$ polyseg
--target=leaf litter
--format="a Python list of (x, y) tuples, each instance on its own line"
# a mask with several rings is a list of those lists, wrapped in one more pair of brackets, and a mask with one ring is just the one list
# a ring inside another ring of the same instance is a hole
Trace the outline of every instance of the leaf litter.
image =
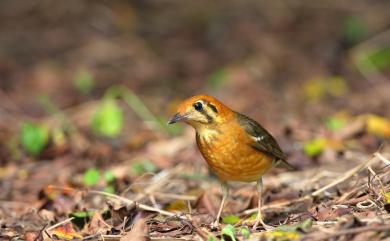
[[(271, 24), (267, 31), (259, 29), (252, 19), (259, 14), (248, 9), (242, 4), (226, 3), (226, 12), (239, 8), (247, 14), (237, 17), (228, 29), (224, 21), (229, 15), (220, 15), (219, 8), (211, 3), (206, 7), (195, 2), (184, 10), (179, 3), (173, 3), (178, 9), (154, 12), (161, 5), (157, 2), (147, 2), (143, 7), (122, 2), (104, 6), (94, 2), (91, 9), (85, 2), (75, 7), (74, 19), (58, 23), (60, 29), (50, 29), (49, 24), (32, 23), (25, 42), (36, 43), (36, 35), (46, 39), (47, 45), (17, 46), (20, 51), (13, 52), (12, 43), (18, 42), (19, 33), (7, 27), (13, 20), (0, 15), (2, 28), (6, 33), (0, 42), (6, 45), (7, 58), (0, 58), (0, 100), (0, 240), (121, 240), (126, 241), (169, 240), (384, 240), (390, 237), (390, 150), (388, 144), (390, 133), (388, 48), (381, 42), (381, 34), (373, 35), (370, 24), (379, 16), (387, 16), (386, 8), (375, 8), (365, 3), (357, 4), (354, 10), (334, 2), (328, 6), (332, 18), (319, 14), (319, 7), (304, 1), (300, 3), (286, 3), (287, 9), (297, 9), (283, 17), (263, 2), (258, 10), (267, 9), (264, 25)], [(256, 193), (253, 184), (234, 184), (221, 221), (221, 228), (216, 230), (210, 227), (221, 199), (219, 183), (205, 165), (196, 149), (192, 130), (181, 128), (172, 129), (165, 124), (165, 118), (178, 101), (186, 96), (203, 91), (212, 93), (235, 108), (257, 119), (271, 130), (298, 170), (293, 172), (277, 169), (266, 175), (263, 212), (267, 223), (276, 227), (272, 230), (251, 230), (256, 212)], [(56, 35), (74, 28), (75, 20), (81, 32), (91, 30), (80, 22), (86, 16), (93, 16), (100, 21), (87, 25), (122, 33), (140, 23), (150, 30), (138, 35), (124, 34), (112, 42), (97, 33), (85, 38), (77, 34)], [(54, 20), (43, 4), (30, 4), (24, 10), (12, 12), (16, 18)], [(179, 25), (172, 28), (172, 15), (171, 11), (183, 16), (183, 26), (197, 26), (191, 32)], [(322, 34), (305, 34), (307, 26), (297, 17), (312, 13), (310, 26)], [(217, 25), (208, 27), (207, 39), (198, 40), (198, 30), (209, 21)], [(118, 10), (113, 23), (106, 24), (105, 7)], [(51, 7), (66, 18), (64, 2)], [(337, 49), (328, 56), (319, 56), (316, 48), (331, 52), (329, 45)], [(138, 21), (137, 7), (146, 16), (150, 14), (155, 17)], [(194, 17), (199, 9), (210, 9), (199, 19)], [(297, 32), (285, 31), (293, 22), (297, 24)], [(171, 34), (173, 38), (161, 39), (160, 30)], [(362, 19), (354, 14), (362, 9), (366, 10)], [(300, 39), (287, 45), (285, 39)], [(31, 7), (31, 16), (22, 15)], [(244, 41), (250, 49), (240, 49)], [(188, 38), (196, 44), (187, 45)], [(341, 33), (338, 24), (344, 22)], [(206, 42), (216, 47), (210, 50)], [(56, 62), (50, 57), (56, 52)], [(173, 79), (165, 85), (163, 79)], [(314, 12), (305, 12), (306, 7)]]

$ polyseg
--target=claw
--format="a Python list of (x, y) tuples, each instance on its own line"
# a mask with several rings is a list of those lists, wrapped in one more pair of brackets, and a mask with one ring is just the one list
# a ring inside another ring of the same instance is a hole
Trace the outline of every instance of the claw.
[(265, 230), (267, 231), (275, 229), (276, 228), (270, 225), (265, 224), (262, 220), (257, 220), (259, 221), (256, 221), (252, 228), (253, 231), (256, 231), (260, 224), (261, 224), (261, 225), (264, 229)]
[(220, 221), (216, 220), (211, 224), (211, 227), (210, 225), (211, 230), (218, 230), (220, 226), (219, 222)]

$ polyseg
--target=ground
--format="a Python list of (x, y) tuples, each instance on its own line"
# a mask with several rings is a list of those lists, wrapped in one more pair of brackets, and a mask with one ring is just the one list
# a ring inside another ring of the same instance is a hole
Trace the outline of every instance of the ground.
[[(132, 1), (40, 1), (4, 0), (0, 5), (0, 238), (7, 240), (93, 239), (110, 240), (388, 240), (390, 236), (390, 97), (389, 1), (247, 1)], [(277, 167), (264, 176), (264, 220), (276, 229), (265, 231), (262, 227), (252, 230), (257, 197), (254, 184), (234, 183), (218, 230), (211, 228), (221, 197), (220, 185), (197, 150), (194, 131), (185, 125), (167, 126), (167, 121), (182, 99), (200, 93), (213, 95), (235, 110), (252, 117), (272, 133), (296, 170), (290, 171)]]

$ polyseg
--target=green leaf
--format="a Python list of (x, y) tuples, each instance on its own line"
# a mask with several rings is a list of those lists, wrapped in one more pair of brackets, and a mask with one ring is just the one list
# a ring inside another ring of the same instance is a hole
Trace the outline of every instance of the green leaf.
[(237, 240), (235, 236), (235, 228), (230, 224), (227, 225), (223, 228), (221, 232), (222, 236), (222, 241), (225, 241), (224, 236), (224, 235), (230, 238), (230, 240), (234, 241), (238, 241)]
[(371, 72), (375, 72), (388, 69), (390, 68), (390, 47), (382, 47), (384, 48), (370, 49), (372, 50), (361, 51), (357, 57), (357, 60), (360, 66), (361, 66), (366, 70)]
[(84, 174), (83, 181), (86, 186), (92, 186), (97, 184), (100, 178), (100, 171), (95, 168), (89, 168)]
[(295, 232), (299, 231), (308, 232), (312, 226), (312, 219), (309, 218), (309, 219), (304, 220), (303, 222), (291, 225), (282, 225), (276, 228), (276, 230), (280, 231), (291, 232)]
[(265, 232), (265, 236), (267, 239), (265, 240), (282, 241), (291, 241), (300, 240), (301, 236), (301, 234), (297, 232), (283, 231), (281, 231), (276, 229), (274, 230)]
[(119, 135), (122, 129), (123, 123), (123, 114), (122, 110), (119, 106), (114, 99), (105, 99), (100, 106), (94, 115), (92, 121), (92, 128), (95, 133), (109, 137), (114, 137)]
[(346, 120), (335, 116), (331, 116), (333, 117), (330, 117), (325, 120), (325, 124), (328, 129), (334, 131), (336, 131), (342, 128), (346, 125)]
[(378, 70), (382, 70), (389, 69), (390, 65), (390, 47), (386, 47), (384, 48), (378, 49), (378, 50), (372, 53), (370, 57), (372, 61)]
[(207, 84), (210, 88), (215, 89), (216, 89), (223, 86), (225, 83), (227, 79), (228, 75), (227, 71), (225, 68), (222, 68), (218, 69), (209, 75), (207, 79)]
[(77, 72), (74, 78), (73, 84), (78, 91), (83, 94), (87, 94), (91, 92), (95, 84), (94, 82), (95, 82), (93, 77), (91, 73), (85, 70), (80, 70), (82, 71)]
[(145, 172), (143, 167), (142, 163), (135, 163), (131, 165), (131, 169), (133, 173), (137, 175), (141, 175)]
[(305, 220), (301, 223), (300, 227), (303, 231), (308, 232), (311, 228), (313, 223), (312, 219), (309, 218)]
[(55, 128), (51, 130), (51, 137), (54, 144), (58, 146), (63, 145), (66, 143), (66, 136), (64, 132), (61, 128)]
[(247, 228), (249, 227), (243, 226), (239, 229), (241, 230), (239, 231), (241, 235), (244, 239), (248, 239), (249, 238), (251, 233), (249, 229)]
[(300, 239), (302, 232), (306, 233), (307, 232), (311, 229), (312, 225), (312, 221), (311, 219), (307, 219), (303, 221), (303, 222), (291, 225), (284, 225), (280, 226), (273, 230), (269, 232), (266, 232), (265, 236), (271, 240), (278, 240), (282, 241), (287, 240), (291, 241), (292, 240), (300, 240)]
[(218, 240), (214, 237), (210, 235), (209, 234), (207, 241), (216, 241)]
[(83, 218), (92, 217), (94, 213), (94, 211), (90, 210), (86, 211), (79, 211), (73, 212), (69, 214), (70, 217), (79, 218)]
[(104, 172), (103, 176), (106, 183), (109, 183), (115, 180), (115, 176), (111, 170), (108, 170)]
[(318, 138), (304, 142), (303, 146), (303, 150), (305, 154), (311, 157), (319, 155), (326, 147), (327, 145), (327, 140), (323, 138)]
[(255, 221), (257, 217), (257, 213), (253, 213), (251, 216), (246, 219), (246, 221)]
[(237, 216), (233, 215), (229, 215), (224, 217), (223, 218), (222, 222), (226, 224), (234, 224), (240, 221), (241, 219)]
[(155, 164), (148, 160), (146, 160), (142, 162), (145, 172), (152, 172), (152, 173), (157, 171), (157, 166), (156, 168)]
[(28, 153), (32, 155), (36, 155), (40, 153), (44, 148), (47, 144), (49, 140), (49, 132), (47, 128), (36, 124), (27, 122), (22, 124), (21, 133), (21, 143), (23, 147)]
[(157, 167), (151, 162), (148, 160), (143, 160), (145, 161), (135, 163), (131, 165), (132, 169), (132, 172), (136, 174), (137, 175), (141, 175), (147, 172), (151, 172), (153, 173), (157, 171)]
[(115, 189), (112, 185), (108, 185), (110, 186), (106, 186), (104, 189), (104, 192), (110, 193), (114, 194), (115, 193)]
[(385, 199), (388, 204), (390, 204), (390, 192), (387, 192), (385, 195)]
[(353, 16), (347, 18), (344, 23), (343, 30), (344, 34), (347, 39), (348, 40), (353, 43), (357, 43), (358, 42), (366, 36), (368, 32), (366, 24), (362, 21), (362, 19), (358, 17)]

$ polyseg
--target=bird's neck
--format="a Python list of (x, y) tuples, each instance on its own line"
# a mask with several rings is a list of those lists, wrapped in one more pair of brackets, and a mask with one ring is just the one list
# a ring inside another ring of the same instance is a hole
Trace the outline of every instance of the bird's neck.
[(204, 140), (208, 142), (214, 140), (216, 139), (214, 138), (222, 133), (221, 128), (223, 126), (219, 125), (200, 125), (198, 126), (194, 126), (195, 129), (198, 136), (202, 138)]

